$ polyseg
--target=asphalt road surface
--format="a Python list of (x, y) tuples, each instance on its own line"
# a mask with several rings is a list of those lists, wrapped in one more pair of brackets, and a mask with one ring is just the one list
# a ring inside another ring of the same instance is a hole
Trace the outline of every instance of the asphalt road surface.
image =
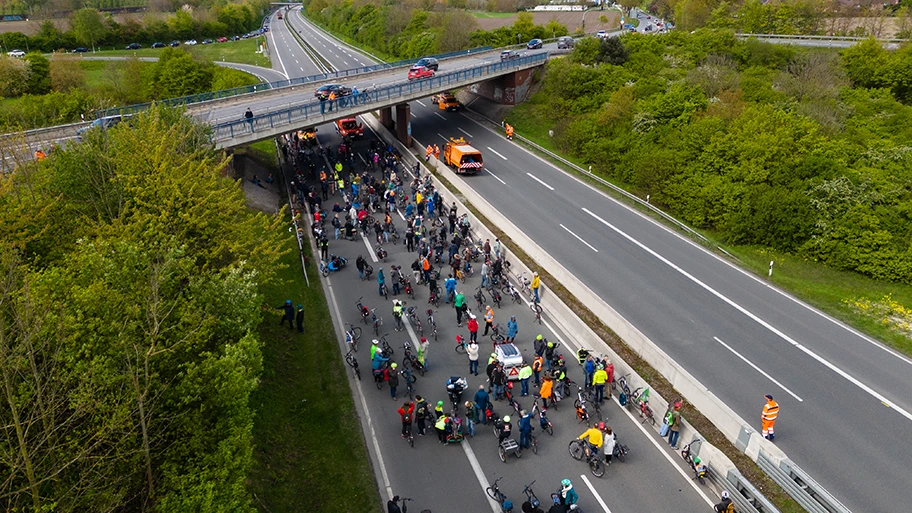
[[(657, 223), (629, 209), (504, 139), (502, 133), (480, 125), (460, 114), (441, 112), (429, 100), (412, 103), (412, 133), (422, 144), (441, 143), (450, 136), (464, 135), (485, 154), (486, 170), (467, 182), (638, 328), (758, 430), (764, 393), (774, 394), (782, 408), (776, 428), (776, 443), (798, 464), (853, 511), (901, 511), (912, 499), (907, 474), (912, 445), (900, 441), (910, 428), (912, 402), (911, 360), (860, 334), (712, 254)], [(341, 67), (341, 61), (327, 54), (332, 63)]]
[[(660, 511), (672, 503), (678, 511), (710, 511), (710, 505), (698, 490), (714, 498), (711, 490), (697, 484), (679, 456), (651, 429), (643, 428), (641, 419), (609, 400), (602, 414), (631, 452), (626, 463), (614, 462), (601, 479), (593, 477), (584, 463), (573, 460), (567, 452), (567, 444), (587, 428), (576, 419), (571, 398), (548, 410), (554, 429), (553, 437), (539, 431), (537, 418), (533, 423), (541, 448), (537, 455), (525, 450), (519, 459), (509, 455), (506, 463), (499, 461), (496, 439), (489, 426), (477, 425), (476, 438), (468, 438), (459, 445), (440, 445), (432, 429), (423, 437), (416, 437), (414, 449), (399, 437), (401, 426), (396, 409), (403, 404), (404, 383), (398, 388), (398, 400), (392, 400), (388, 386), (378, 391), (370, 376), (369, 345), (374, 336), (370, 325), (361, 324), (356, 305), (359, 297), (385, 319), (380, 334), (390, 333), (388, 339), (396, 352), (392, 358), (402, 366), (403, 342), (409, 340), (414, 348), (419, 337), (413, 327), (398, 333), (394, 330), (391, 301), (378, 294), (376, 272), (382, 267), (390, 287), (390, 265), (399, 265), (410, 275), (410, 266), (418, 254), (406, 252), (404, 245), (383, 244), (389, 255), (386, 262), (375, 260), (376, 240), (357, 237), (355, 241), (335, 240), (331, 231), (329, 252), (347, 257), (349, 266), (326, 279), (330, 308), (340, 329), (349, 322), (364, 328), (357, 357), (362, 371), (355, 400), (359, 404), (384, 501), (392, 494), (415, 498), (414, 509), (430, 508), (436, 513), (498, 511), (487, 499), (483, 489), (502, 475), (501, 488), (520, 510), (522, 488), (534, 480), (537, 497), (545, 503), (564, 477), (571, 479), (580, 496), (584, 512)], [(435, 312), (439, 335), (428, 351), (429, 371), (415, 383), (416, 392), (433, 404), (442, 399), (449, 406), (444, 384), (450, 376), (466, 376), (470, 385), (463, 398), (470, 399), (485, 380), (484, 366), (492, 346), (489, 337), (482, 337), (484, 322), (477, 338), (481, 347), (479, 377), (469, 375), (467, 357), (454, 351), (456, 334), (468, 337), (467, 328), (457, 328), (454, 310), (443, 302)], [(568, 360), (571, 379), (582, 383), (582, 373), (574, 358), (577, 347), (569, 334), (552, 332), (546, 316), (544, 325), (536, 324), (527, 305), (504, 302), (502, 308), (495, 308), (495, 322), (505, 325), (510, 315), (516, 315), (520, 325), (516, 343), (530, 364), (534, 336), (541, 333), (553, 341), (564, 340), (567, 346), (559, 348)], [(415, 301), (401, 295), (407, 306), (417, 306), (423, 321), (429, 305), (427, 287), (418, 286)], [(362, 254), (376, 271), (371, 281), (360, 281), (354, 263)], [(476, 274), (460, 285), (478, 315), (473, 294), (481, 281)], [(321, 144), (335, 146), (341, 141), (328, 124), (317, 133)], [(365, 152), (372, 134), (355, 143), (357, 154)], [(405, 232), (405, 220), (397, 212), (393, 218), (401, 234)], [(327, 210), (342, 199), (338, 194), (323, 203)], [(531, 409), (532, 396), (518, 398), (523, 407)], [(501, 415), (508, 413), (504, 402), (496, 402), (496, 411)]]

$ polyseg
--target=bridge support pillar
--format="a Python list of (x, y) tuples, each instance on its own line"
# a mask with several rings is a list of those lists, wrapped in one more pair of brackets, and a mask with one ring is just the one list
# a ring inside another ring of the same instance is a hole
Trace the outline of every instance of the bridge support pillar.
[(383, 126), (392, 131), (394, 124), (392, 114), (392, 109), (393, 108), (389, 107), (379, 109), (380, 117), (380, 121)]
[(407, 103), (404, 103), (396, 105), (396, 122), (395, 124), (397, 139), (407, 147), (411, 147), (410, 105)]

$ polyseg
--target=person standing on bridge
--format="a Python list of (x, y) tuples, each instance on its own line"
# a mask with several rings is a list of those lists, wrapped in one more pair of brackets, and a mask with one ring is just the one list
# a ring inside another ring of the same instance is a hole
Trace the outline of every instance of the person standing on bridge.
[(329, 102), (329, 108), (330, 112), (332, 112), (334, 103), (337, 98), (336, 94), (334, 91), (330, 93), (328, 98)]
[(254, 132), (253, 114), (250, 108), (248, 108), (245, 113), (244, 116), (248, 123), (252, 132), (253, 130)]
[(774, 425), (778, 416), (779, 408), (778, 403), (774, 400), (772, 395), (765, 395), (766, 401), (761, 415), (762, 431), (763, 437), (773, 442), (775, 436), (774, 431)]
[(352, 92), (353, 99), (353, 103), (354, 105), (358, 105), (359, 103), (359, 99), (360, 93), (357, 88), (358, 87), (353, 87)]

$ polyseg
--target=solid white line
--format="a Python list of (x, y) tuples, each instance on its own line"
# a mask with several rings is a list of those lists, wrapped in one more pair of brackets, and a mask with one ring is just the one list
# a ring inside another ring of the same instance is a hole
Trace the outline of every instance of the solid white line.
[(611, 513), (611, 512), (603, 500), (597, 492), (585, 474), (581, 474), (580, 476), (595, 497), (597, 501), (604, 511), (606, 513)]
[[(484, 491), (489, 485), (482, 469), (471, 447), (467, 438), (461, 442), (462, 446), (480, 486), (481, 486)], [(501, 513), (502, 510), (499, 504), (486, 493), (483, 494), (487, 499), (493, 513)]]
[(483, 169), (492, 176), (503, 184), (506, 185), (506, 183), (500, 178), (492, 172), (486, 168)]
[(417, 100), (415, 101), (423, 107), (427, 107), (427, 105), (422, 102), (423, 101)]
[(508, 159), (489, 146), (486, 148), (495, 154), (504, 160), (508, 160)]
[(473, 135), (458, 127), (457, 126), (457, 130), (458, 130), (470, 137), (474, 138), (474, 136)]
[(804, 402), (802, 398), (783, 385), (777, 380), (761, 369), (756, 365), (720, 339), (714, 336), (713, 338), (749, 365), (792, 396), (800, 402)]
[(898, 406), (884, 396), (854, 377), (793, 339), (775, 327), (690, 274), (629, 235), (585, 208), (581, 209), (614, 231), (664, 263), (707, 291), (778, 336), (785, 341), (806, 354), (874, 397), (886, 406), (895, 410), (908, 419), (912, 421), (912, 414)]
[(443, 116), (436, 112), (434, 114), (438, 117), (444, 120), (446, 120), (446, 117)]
[(598, 249), (597, 249), (587, 242), (581, 238), (581, 237), (570, 230), (565, 226), (563, 224), (559, 224), (563, 229), (576, 238), (595, 252), (598, 252)]
[[(284, 65), (281, 56), (281, 52), (275, 51), (277, 52), (275, 52), (278, 58), (283, 71), (286, 78), (288, 77), (287, 70)], [(275, 44), (275, 39), (273, 34), (270, 30), (269, 35), (270, 33), (270, 39), (272, 40), (273, 48), (277, 49), (278, 50), (277, 46)]]
[(556, 190), (555, 189), (534, 175), (530, 173), (527, 172), (527, 175), (547, 188), (552, 191)]
[(356, 226), (366, 246), (371, 257), (373, 262), (377, 263), (379, 260), (374, 251), (369, 240), (361, 231), (359, 226)]

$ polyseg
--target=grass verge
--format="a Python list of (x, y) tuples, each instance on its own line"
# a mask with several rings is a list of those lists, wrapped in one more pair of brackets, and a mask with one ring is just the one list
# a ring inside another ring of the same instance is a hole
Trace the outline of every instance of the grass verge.
[[(653, 389), (669, 400), (683, 397), (664, 377), (636, 353), (619, 337), (557, 280), (541, 267), (495, 224), (490, 221), (469, 202), (460, 195), (463, 202), (481, 222), (486, 226), (509, 248), (514, 258), (523, 262), (531, 269), (539, 273), (543, 281), (549, 285), (550, 292), (554, 293), (566, 304), (607, 344), (636, 372), (651, 385)], [(740, 451), (704, 416), (689, 403), (684, 402), (682, 414), (706, 440), (725, 453), (748, 480), (759, 490), (783, 513), (801, 513), (805, 510), (796, 502), (747, 456)], [(432, 169), (431, 172), (452, 192), (456, 193), (459, 191), (445, 178)]]
[(516, 16), (518, 14), (515, 12), (497, 12), (475, 11), (470, 11), (471, 15), (477, 18), (508, 18)]
[[(312, 263), (307, 264), (312, 286), (305, 287), (296, 243), (290, 235), (286, 241), (288, 251), (281, 261), (285, 267), (279, 274), (284, 282), (262, 290), (268, 307), (280, 305), (287, 299), (305, 307), (305, 332), (301, 334), (280, 325), (281, 313), (272, 309), (258, 329), (263, 345), (264, 370), (257, 390), (250, 401), (257, 412), (254, 427), (255, 454), (248, 485), (257, 508), (266, 513), (298, 513), (304, 511), (322, 511), (380, 513), (380, 501), (340, 352), (317, 271)], [(253, 151), (270, 150), (267, 146), (261, 145)]]
[[(270, 68), (271, 64), (269, 58), (257, 52), (260, 44), (264, 42), (264, 38), (260, 36), (243, 40), (205, 45), (187, 46), (180, 46), (195, 55), (214, 61), (222, 61), (253, 65)], [(141, 57), (158, 57), (163, 49), (142, 48), (138, 50), (132, 50), (112, 49), (99, 51), (93, 54), (88, 52), (85, 56), (112, 57), (127, 57), (135, 55)]]

